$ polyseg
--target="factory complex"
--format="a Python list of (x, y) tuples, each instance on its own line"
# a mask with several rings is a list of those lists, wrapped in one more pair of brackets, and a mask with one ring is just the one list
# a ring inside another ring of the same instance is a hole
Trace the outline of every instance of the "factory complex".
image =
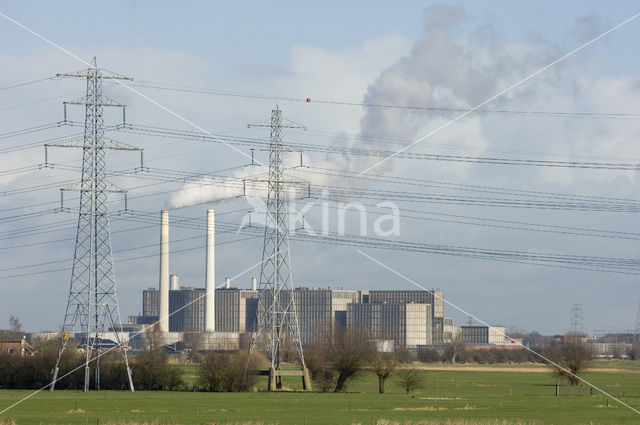
[[(302, 344), (306, 346), (321, 342), (339, 328), (354, 332), (366, 333), (383, 350), (439, 348), (460, 336), (469, 344), (505, 346), (504, 328), (484, 326), (454, 326), (452, 318), (444, 316), (444, 291), (439, 289), (429, 290), (350, 290), (308, 285), (281, 292), (281, 303), (291, 305), (291, 313), (296, 315)], [(232, 287), (229, 277), (219, 287), (215, 284), (214, 211), (207, 211), (207, 237), (205, 281), (203, 287), (181, 286), (178, 276), (169, 273), (169, 219), (167, 210), (161, 214), (160, 269), (159, 286), (143, 290), (141, 315), (129, 317), (128, 323), (122, 325), (124, 331), (137, 335), (129, 342), (133, 348), (140, 348), (146, 339), (144, 328), (157, 323), (166, 344), (176, 344), (184, 340), (186, 332), (202, 334), (202, 349), (223, 350), (237, 349), (249, 340), (258, 331), (260, 290), (258, 278), (247, 279), (246, 288)]]
[[(199, 350), (236, 350), (247, 345), (260, 332), (259, 323), (261, 287), (256, 277), (249, 278), (245, 288), (231, 286), (231, 279), (227, 278), (218, 286), (215, 282), (215, 219), (213, 210), (207, 210), (207, 237), (205, 258), (206, 266), (204, 284), (200, 287), (181, 285), (178, 275), (170, 274), (169, 259), (169, 211), (161, 211), (159, 285), (142, 291), (142, 308), (139, 315), (128, 317), (127, 323), (117, 323), (102, 330), (96, 342), (96, 348), (103, 349), (117, 346), (117, 341), (125, 341), (129, 349), (139, 350), (149, 346), (149, 338), (161, 339), (161, 344), (179, 352), (187, 346), (186, 341), (197, 336)], [(457, 338), (472, 346), (514, 348), (520, 345), (504, 336), (504, 327), (482, 326), (455, 326), (451, 317), (444, 317), (444, 290), (363, 290), (333, 289), (326, 285), (299, 285), (279, 293), (280, 303), (290, 306), (289, 312), (297, 323), (302, 345), (307, 346), (324, 342), (340, 329), (366, 336), (382, 351), (440, 349)], [(31, 339), (60, 337), (58, 332), (40, 332), (29, 335)], [(75, 338), (82, 347), (87, 340), (84, 334), (75, 332)], [(265, 304), (270, 294), (265, 292)]]

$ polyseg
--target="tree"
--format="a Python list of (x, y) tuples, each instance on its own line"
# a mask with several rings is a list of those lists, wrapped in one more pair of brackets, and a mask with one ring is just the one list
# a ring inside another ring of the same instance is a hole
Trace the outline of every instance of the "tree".
[(164, 334), (156, 322), (154, 324), (147, 326), (144, 330), (145, 341), (144, 350), (150, 352), (155, 352), (159, 350), (163, 347), (164, 343)]
[(632, 347), (627, 351), (627, 355), (630, 360), (636, 360), (640, 359), (640, 343), (636, 343), (632, 345)]
[(202, 348), (204, 337), (204, 332), (185, 332), (183, 337), (183, 341), (185, 345), (188, 349), (187, 360), (192, 364), (198, 361), (199, 357), (199, 353)]
[(345, 391), (349, 380), (353, 379), (367, 364), (373, 349), (371, 344), (365, 332), (360, 332), (343, 328), (338, 328), (334, 334), (333, 345), (331, 351), (331, 361), (333, 368), (337, 373), (336, 384), (334, 391), (336, 393)]
[(11, 315), (9, 319), (9, 326), (11, 331), (15, 333), (20, 333), (22, 328), (22, 325), (19, 319), (13, 315)]
[(371, 365), (378, 378), (379, 388), (379, 393), (383, 395), (385, 382), (393, 373), (398, 365), (398, 356), (394, 353), (375, 351), (371, 357)]
[[(60, 346), (60, 342), (59, 338), (47, 338), (41, 336), (36, 339), (34, 343), (34, 347), (39, 355), (52, 354), (57, 354)], [(75, 345), (72, 343), (76, 340), (71, 340), (68, 345), (75, 348)]]
[(375, 351), (366, 331), (348, 329), (339, 326), (334, 330), (333, 335), (327, 334), (320, 337), (318, 342), (305, 350), (305, 363), (311, 374), (312, 378), (323, 392), (331, 391), (332, 386), (334, 392), (345, 392), (349, 382), (357, 376), (359, 372), (365, 368), (370, 361), (371, 355)]
[(588, 367), (590, 362), (593, 358), (593, 350), (587, 343), (583, 342), (581, 338), (573, 336), (565, 336), (563, 342), (552, 346), (547, 351), (547, 357), (554, 362), (549, 364), (553, 371), (553, 374), (560, 378), (566, 378), (572, 386), (577, 386), (580, 382), (579, 375), (585, 371)]
[(424, 376), (421, 372), (415, 369), (404, 369), (398, 373), (398, 382), (401, 387), (405, 390), (407, 394), (414, 391), (425, 387), (425, 383)]
[(132, 373), (135, 388), (142, 390), (178, 390), (184, 383), (181, 376), (181, 372), (177, 365), (170, 365), (168, 362), (168, 355), (164, 349), (164, 334), (157, 325), (150, 325), (145, 330), (145, 343), (142, 351), (135, 356)]
[(460, 332), (458, 332), (445, 347), (444, 355), (444, 359), (451, 362), (452, 364), (456, 362), (456, 359), (464, 353), (466, 349), (466, 345), (464, 341)]
[(331, 362), (331, 342), (328, 340), (323, 343), (316, 343), (310, 346), (305, 349), (305, 363), (311, 375), (311, 378), (316, 386), (323, 392), (328, 392), (335, 387), (335, 383), (336, 373)]
[(256, 372), (258, 366), (256, 356), (252, 356), (248, 358), (248, 352), (241, 351), (237, 351), (233, 353), (210, 353), (204, 356), (199, 368), (199, 384), (204, 390), (218, 392), (248, 391), (255, 386), (257, 376)]

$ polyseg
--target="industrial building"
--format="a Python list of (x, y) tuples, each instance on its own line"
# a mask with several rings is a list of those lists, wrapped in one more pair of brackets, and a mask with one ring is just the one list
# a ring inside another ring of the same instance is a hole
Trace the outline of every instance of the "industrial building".
[[(493, 327), (461, 327), (453, 325), (453, 319), (444, 316), (444, 291), (440, 289), (430, 290), (355, 290), (333, 289), (326, 287), (299, 287), (292, 290), (293, 298), (292, 307), (296, 309), (301, 342), (305, 345), (321, 342), (328, 336), (332, 335), (337, 326), (370, 333), (372, 339), (399, 347), (410, 349), (441, 346), (461, 334), (464, 339), (473, 344), (504, 344)], [(129, 326), (141, 328), (157, 322), (167, 341), (180, 341), (184, 332), (205, 332), (205, 349), (222, 349), (239, 346), (241, 338), (254, 331), (258, 322), (259, 297), (258, 282), (254, 276), (245, 288), (232, 288), (228, 277), (222, 285), (215, 286), (214, 212), (210, 209), (207, 213), (207, 246), (205, 258), (206, 270), (204, 278), (204, 287), (180, 286), (178, 276), (169, 274), (169, 218), (167, 210), (161, 213), (160, 264), (159, 288), (144, 289), (142, 293), (142, 315), (129, 317)], [(280, 297), (289, 297), (290, 292), (281, 292)], [(286, 304), (289, 300), (280, 300)]]
[(487, 326), (460, 326), (460, 330), (463, 341), (470, 345), (505, 345), (505, 327)]
[[(439, 325), (434, 327), (433, 311), (439, 308), (428, 302), (416, 302), (411, 300), (425, 301), (442, 299), (443, 291), (438, 290), (435, 299), (431, 291), (367, 291), (303, 287), (294, 289), (293, 293), (303, 345), (315, 343), (332, 334), (337, 326), (369, 331), (373, 340), (391, 340), (398, 347), (414, 348), (443, 343), (441, 336), (443, 320), (452, 323), (452, 319), (440, 317)], [(249, 333), (253, 331), (257, 321), (259, 292), (256, 288), (256, 281), (253, 277), (250, 289), (232, 288), (227, 281), (222, 289), (215, 289), (215, 332)], [(205, 288), (183, 287), (168, 290), (169, 310), (169, 333), (204, 331)], [(142, 316), (130, 317), (130, 323), (140, 325), (156, 322), (160, 317), (149, 314), (158, 311), (159, 289), (145, 289), (143, 293)], [(442, 302), (438, 314), (443, 315)]]
[(432, 305), (428, 304), (406, 303), (397, 303), (393, 304), (383, 303), (360, 303), (358, 304), (349, 304), (347, 308), (347, 327), (355, 331), (369, 332), (369, 337), (374, 340), (381, 341), (393, 341), (395, 346), (413, 349), (432, 344)]

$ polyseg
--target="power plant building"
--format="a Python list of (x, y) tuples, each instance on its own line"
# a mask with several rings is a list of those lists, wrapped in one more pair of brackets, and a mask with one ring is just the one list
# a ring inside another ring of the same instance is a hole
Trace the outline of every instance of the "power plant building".
[(259, 292), (256, 290), (251, 290), (231, 288), (227, 289), (216, 289), (214, 315), (215, 313), (215, 330), (223, 332), (252, 332), (257, 321), (258, 298)]
[(159, 317), (159, 297), (160, 291), (156, 288), (150, 288), (142, 291), (143, 299), (142, 316), (150, 316)]
[[(411, 348), (440, 343), (434, 337), (433, 305), (429, 303), (407, 302), (387, 302), (409, 299), (426, 301), (434, 299), (433, 294), (419, 295), (412, 293), (417, 291), (364, 291), (322, 288), (297, 288), (293, 291), (302, 342), (306, 345), (322, 341), (333, 333), (337, 326), (370, 331), (373, 338), (379, 340), (393, 340), (395, 346)], [(245, 333), (252, 332), (257, 324), (259, 291), (255, 289), (243, 289), (224, 287), (215, 291), (215, 332)], [(205, 288), (184, 287), (169, 290), (169, 332), (183, 332), (204, 331), (205, 313)], [(149, 314), (159, 311), (159, 294), (157, 289), (145, 289), (143, 293), (143, 316), (129, 319), (134, 323), (150, 323), (158, 320), (158, 316)], [(441, 324), (444, 319), (451, 322), (450, 318), (440, 318)], [(282, 293), (281, 297), (288, 297), (288, 293)]]
[(326, 337), (332, 335), (336, 326), (346, 326), (347, 322), (347, 307), (352, 304), (357, 302), (359, 297), (359, 292), (354, 290), (333, 290), (325, 288), (317, 289), (299, 288), (294, 290), (295, 303), (299, 324), (301, 338), (302, 344), (309, 344), (320, 341)]
[(505, 345), (505, 328), (500, 326), (460, 326), (461, 335), (464, 342), (470, 345)]
[(370, 332), (369, 337), (374, 340), (392, 340), (395, 346), (413, 349), (432, 344), (432, 306), (428, 304), (408, 303), (397, 303), (391, 304), (385, 303), (348, 304), (347, 313), (347, 327), (354, 332)]
[[(414, 349), (427, 346), (440, 346), (461, 332), (464, 338), (474, 343), (484, 341), (490, 344), (500, 340), (490, 328), (477, 329), (470, 327), (461, 328), (453, 325), (453, 319), (444, 317), (444, 291), (438, 290), (353, 290), (300, 287), (293, 290), (293, 301), (292, 306), (296, 309), (301, 340), (304, 345), (321, 342), (334, 333), (337, 326), (369, 332), (372, 339), (384, 342), (392, 341), (394, 346)], [(160, 273), (158, 289), (145, 289), (142, 294), (142, 315), (128, 319), (136, 327), (158, 322), (167, 340), (178, 340), (183, 332), (205, 332), (210, 347), (238, 346), (240, 335), (255, 331), (258, 320), (259, 294), (256, 278), (252, 278), (249, 289), (232, 288), (227, 277), (223, 289), (215, 285), (214, 210), (207, 210), (207, 246), (205, 258), (204, 288), (186, 286), (178, 287), (178, 276), (169, 274), (169, 211), (161, 212), (160, 263)], [(289, 298), (290, 292), (281, 292), (280, 297)]]
[(204, 331), (205, 305), (204, 289), (200, 288), (182, 287), (183, 288), (169, 291), (169, 332), (191, 332)]

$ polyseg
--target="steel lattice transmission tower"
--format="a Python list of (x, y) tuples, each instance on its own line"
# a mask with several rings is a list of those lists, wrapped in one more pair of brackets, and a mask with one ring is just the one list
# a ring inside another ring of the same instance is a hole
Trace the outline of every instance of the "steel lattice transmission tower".
[(584, 320), (583, 311), (580, 304), (576, 303), (577, 304), (573, 304), (572, 308), (570, 311), (570, 326), (572, 331), (575, 336), (584, 329)]
[(83, 152), (82, 177), (78, 188), (72, 189), (80, 192), (79, 214), (70, 288), (58, 356), (53, 373), (50, 390), (53, 390), (58, 376), (60, 359), (74, 330), (79, 327), (82, 337), (81, 343), (85, 348), (84, 391), (90, 391), (90, 364), (94, 362), (95, 389), (100, 389), (100, 362), (99, 347), (102, 333), (108, 325), (115, 334), (115, 339), (124, 359), (130, 391), (134, 390), (127, 356), (126, 345), (116, 328), (121, 322), (116, 290), (109, 223), (107, 200), (108, 192), (124, 192), (106, 181), (105, 153), (106, 149), (123, 150), (141, 150), (107, 138), (104, 134), (103, 107), (125, 107), (103, 95), (103, 80), (132, 80), (127, 77), (99, 69), (94, 58), (91, 67), (86, 70), (57, 75), (61, 77), (73, 77), (86, 79), (86, 95), (84, 99), (64, 104), (85, 105), (85, 124), (83, 137), (49, 145), (57, 147), (81, 148)]
[(640, 339), (640, 303), (639, 301), (638, 309), (636, 315), (635, 326), (635, 330), (634, 328), (636, 339)]
[[(282, 132), (283, 128), (300, 128), (300, 126), (283, 124), (281, 111), (276, 107), (272, 112), (270, 124), (253, 126), (265, 126), (270, 128), (269, 169), (265, 230), (259, 289), (258, 320), (258, 330), (252, 341), (250, 352), (254, 349), (258, 337), (264, 337), (271, 362), (268, 387), (270, 391), (282, 388), (282, 376), (302, 376), (303, 389), (310, 390), (311, 384), (304, 358), (292, 282), (291, 258), (289, 246), (288, 205), (284, 188), (286, 183), (283, 177), (283, 152), (290, 151), (284, 148)], [(281, 349), (288, 342), (295, 347), (302, 367), (300, 371), (280, 370)]]

